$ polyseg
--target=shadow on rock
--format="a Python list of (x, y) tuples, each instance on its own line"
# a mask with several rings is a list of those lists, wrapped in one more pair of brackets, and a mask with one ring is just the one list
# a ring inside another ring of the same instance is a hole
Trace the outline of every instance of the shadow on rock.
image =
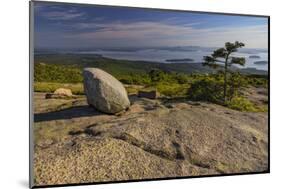
[(85, 106), (78, 106), (69, 108), (62, 110), (44, 113), (38, 113), (34, 115), (34, 121), (37, 122), (50, 121), (57, 120), (70, 119), (74, 118), (92, 116), (102, 115), (104, 114), (87, 105), (83, 105)]

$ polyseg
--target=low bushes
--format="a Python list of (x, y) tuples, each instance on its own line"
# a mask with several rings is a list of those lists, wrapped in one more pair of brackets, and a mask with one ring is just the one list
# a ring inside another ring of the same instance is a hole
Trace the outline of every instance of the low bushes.
[(233, 99), (227, 102), (226, 106), (232, 109), (238, 110), (241, 111), (249, 111), (253, 112), (258, 111), (258, 110), (255, 105), (245, 98), (243, 97), (234, 97)]
[(258, 112), (264, 112), (268, 111), (268, 110), (267, 106), (258, 106), (251, 102), (247, 99), (243, 97), (239, 96), (241, 97), (236, 97), (234, 98), (226, 104), (228, 108), (234, 109), (239, 111), (243, 111)]
[(207, 101), (217, 103), (222, 103), (223, 97), (223, 83), (222, 79), (213, 77), (205, 77), (205, 78), (198, 80), (191, 84), (191, 85), (188, 91), (187, 90), (187, 95), (191, 100), (200, 101)]
[(34, 91), (37, 92), (46, 92), (51, 93), (55, 91), (56, 89), (61, 88), (66, 88), (71, 89), (72, 93), (77, 95), (84, 94), (83, 84), (81, 83), (74, 84), (64, 83), (60, 83), (42, 82), (35, 82), (34, 85)]
[[(169, 72), (157, 69), (154, 69), (148, 72), (143, 72), (135, 73), (131, 72), (124, 74), (119, 74), (114, 76), (124, 84), (128, 84), (126, 87), (128, 94), (137, 94), (138, 90), (137, 86), (141, 87), (142, 90), (157, 90), (162, 95), (172, 97), (185, 97), (191, 100), (200, 101), (206, 101), (223, 105), (230, 107), (230, 108), (242, 111), (266, 111), (266, 108), (257, 107), (243, 97), (241, 90), (245, 87), (250, 86), (267, 88), (268, 82), (267, 76), (253, 75), (242, 75), (236, 72), (228, 73), (227, 86), (227, 95), (226, 102), (224, 102), (223, 93), (223, 89), (224, 81), (222, 73), (212, 74), (202, 74), (196, 73), (192, 74), (188, 74)], [(71, 89), (74, 94), (84, 94), (83, 85), (82, 68), (74, 65), (63, 65), (53, 64), (35, 63), (34, 74), (34, 90), (38, 92), (52, 92), (58, 88), (62, 87)]]
[(175, 84), (169, 83), (165, 83), (161, 82), (163, 83), (157, 83), (155, 87), (160, 94), (171, 97), (184, 96), (186, 96), (187, 91), (189, 87), (189, 84), (181, 84), (173, 83)]
[(82, 74), (82, 70), (77, 67), (73, 66), (56, 65), (50, 64), (39, 63), (35, 63), (34, 70), (34, 81), (37, 82), (47, 82), (66, 83), (79, 83), (83, 81)]

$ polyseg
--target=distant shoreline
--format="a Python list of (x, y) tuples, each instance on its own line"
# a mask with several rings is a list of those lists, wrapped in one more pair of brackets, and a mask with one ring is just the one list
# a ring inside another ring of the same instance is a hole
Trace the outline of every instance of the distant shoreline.
[[(143, 69), (145, 67), (149, 67), (151, 68), (156, 67), (164, 70), (168, 70), (177, 72), (188, 73), (196, 72), (207, 73), (214, 71), (203, 65), (199, 62), (188, 62), (184, 63), (176, 62), (168, 63), (170, 62), (159, 62), (155, 61), (137, 60), (120, 59), (103, 56), (99, 54), (87, 54), (65, 53), (51, 53), (49, 54), (35, 54), (35, 62), (40, 63), (49, 63), (53, 64), (52, 59), (57, 59), (60, 60), (54, 63), (59, 65), (63, 59), (68, 60), (65, 62), (73, 62), (71, 63), (66, 63), (70, 65), (72, 64), (90, 67), (95, 67), (97, 62), (104, 62), (101, 64), (110, 64), (112, 63), (120, 67), (121, 65), (125, 69), (135, 68), (139, 69)], [(251, 67), (241, 68), (232, 66), (233, 70), (240, 70), (241, 73), (249, 74), (268, 75), (268, 70), (262, 70)], [(53, 58), (49, 59), (49, 57), (50, 56)]]
[(193, 62), (194, 60), (190, 58), (184, 58), (182, 59), (166, 59), (166, 62), (179, 62), (177, 63), (183, 62), (181, 63), (189, 62)]

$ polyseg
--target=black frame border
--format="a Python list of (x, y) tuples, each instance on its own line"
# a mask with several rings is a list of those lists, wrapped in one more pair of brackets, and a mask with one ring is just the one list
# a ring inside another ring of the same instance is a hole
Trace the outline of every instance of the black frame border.
[[(171, 180), (179, 179), (202, 178), (220, 177), (233, 176), (250, 175), (265, 174), (270, 174), (270, 102), (271, 104), (270, 97), (270, 15), (261, 15), (237, 13), (215, 12), (202, 11), (180, 10), (170, 9), (156, 8), (140, 7), (113, 5), (107, 5), (84, 3), (80, 3), (60, 2), (52, 1), (30, 0), (29, 3), (29, 188), (51, 188), (56, 187), (79, 186), (91, 185), (110, 184), (124, 183), (139, 182), (156, 181)], [(237, 16), (260, 17), (267, 18), (268, 22), (268, 169), (264, 171), (260, 172), (231, 173), (229, 174), (216, 174), (208, 175), (190, 176), (168, 177), (145, 179), (122, 180), (116, 181), (93, 182), (77, 183), (62, 184), (48, 185), (33, 185), (33, 153), (33, 140), (32, 134), (33, 120), (33, 114), (32, 110), (33, 106), (33, 77), (33, 64), (34, 49), (33, 45), (34, 41), (32, 36), (34, 27), (33, 23), (34, 19), (32, 3), (36, 2), (48, 4), (63, 4), (83, 6), (108, 7), (123, 8), (136, 9), (153, 10), (164, 11), (171, 12), (169, 11), (180, 12), (187, 12), (203, 14), (211, 14), (222, 15)]]

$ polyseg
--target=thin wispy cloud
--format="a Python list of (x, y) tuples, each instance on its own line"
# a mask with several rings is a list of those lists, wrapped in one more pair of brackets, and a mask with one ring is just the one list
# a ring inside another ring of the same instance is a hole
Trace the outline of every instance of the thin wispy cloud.
[(49, 20), (71, 20), (76, 18), (80, 18), (86, 15), (84, 14), (86, 13), (77, 10), (77, 9), (74, 8), (66, 9), (59, 6), (45, 5), (41, 5), (39, 4), (35, 5), (35, 10), (38, 15), (39, 16)]
[(44, 17), (51, 20), (69, 20), (77, 18), (80, 18), (84, 16), (85, 15), (84, 13), (80, 13), (73, 10), (68, 10), (70, 11), (63, 11), (65, 12), (57, 11), (47, 12), (43, 14)]
[(267, 27), (263, 25), (259, 26), (224, 27), (204, 28), (196, 28), (191, 25), (183, 25), (183, 26), (153, 22), (143, 22), (123, 23), (119, 22), (117, 23), (78, 23), (75, 27), (82, 29), (91, 29), (94, 31), (88, 31), (65, 35), (65, 38), (80, 40), (89, 42), (92, 41), (96, 44), (101, 43), (106, 40), (118, 41), (120, 46), (124, 46), (139, 40), (148, 42), (153, 45), (154, 44), (170, 46), (175, 44), (180, 45), (186, 45), (215, 46), (220, 46), (226, 41), (231, 41), (240, 40), (245, 42), (248, 47), (265, 46), (267, 45)]

